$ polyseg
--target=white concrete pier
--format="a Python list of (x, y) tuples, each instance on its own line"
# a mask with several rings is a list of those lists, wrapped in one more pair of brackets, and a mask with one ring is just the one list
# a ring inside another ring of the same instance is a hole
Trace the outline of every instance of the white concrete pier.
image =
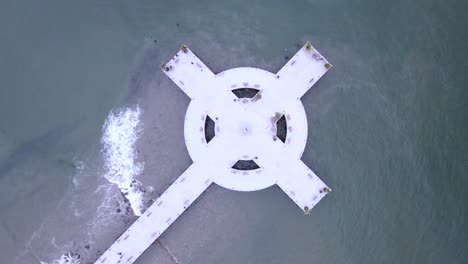
[(135, 221), (114, 243), (98, 260), (96, 263), (132, 263), (169, 227), (193, 202), (212, 182), (210, 175), (206, 173), (205, 168), (193, 164), (146, 210), (144, 214)]
[(100, 264), (107, 263), (133, 263), (188, 207), (213, 182), (228, 189), (240, 191), (253, 191), (263, 189), (276, 184), (307, 214), (330, 190), (301, 160), (307, 138), (307, 119), (300, 98), (332, 66), (308, 43), (276, 74), (254, 68), (235, 68), (216, 74), (212, 73), (201, 60), (185, 46), (166, 64), (162, 64), (163, 71), (192, 99), (186, 114), (184, 132), (188, 152), (194, 162), (155, 202), (96, 262)]

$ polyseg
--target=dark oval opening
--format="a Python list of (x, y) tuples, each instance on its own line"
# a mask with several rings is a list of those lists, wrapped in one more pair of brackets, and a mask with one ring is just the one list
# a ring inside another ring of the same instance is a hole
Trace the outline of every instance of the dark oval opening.
[(276, 134), (277, 138), (281, 140), (284, 144), (285, 143), (287, 135), (287, 124), (285, 116), (283, 115), (281, 118), (276, 121)]
[(233, 169), (246, 171), (247, 170), (252, 170), (259, 169), (260, 167), (255, 161), (251, 160), (238, 160), (232, 167)]
[(206, 143), (209, 143), (215, 136), (215, 123), (213, 119), (212, 119), (207, 115), (205, 119), (205, 125), (204, 130)]
[(231, 91), (237, 96), (237, 97), (241, 99), (242, 98), (254, 98), (260, 91), (260, 90), (252, 88), (238, 88)]

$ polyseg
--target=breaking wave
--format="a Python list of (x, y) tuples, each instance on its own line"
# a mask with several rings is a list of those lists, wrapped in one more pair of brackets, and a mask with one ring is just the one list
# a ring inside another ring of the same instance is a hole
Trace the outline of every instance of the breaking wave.
[(104, 176), (109, 182), (116, 184), (124, 196), (128, 201), (135, 215), (140, 216), (145, 209), (144, 200), (145, 193), (140, 182), (135, 179), (143, 170), (144, 166), (144, 162), (137, 162), (137, 154), (135, 149), (135, 145), (142, 131), (142, 125), (140, 122), (141, 109), (138, 105), (132, 108), (121, 108), (110, 112), (108, 117), (103, 126), (103, 135), (101, 141), (103, 145), (103, 151), (105, 162), (104, 164), (106, 172)]
[[(61, 256), (61, 257), (57, 259), (52, 261), (50, 264), (81, 264), (81, 258), (79, 254), (70, 253), (66, 253)], [(39, 262), (42, 264), (47, 264), (49, 263), (43, 262)]]

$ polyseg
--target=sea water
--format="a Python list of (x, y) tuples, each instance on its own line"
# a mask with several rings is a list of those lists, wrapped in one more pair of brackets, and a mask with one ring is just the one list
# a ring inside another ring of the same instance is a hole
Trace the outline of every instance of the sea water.
[(235, 192), (213, 185), (144, 253), (137, 263), (463, 263), (468, 259), (466, 221), (468, 154), (468, 99), (466, 70), (468, 65), (466, 4), (461, 1), (255, 1), (142, 1), (137, 3), (125, 1), (3, 1), (0, 10), (0, 74), (2, 82), (0, 89), (0, 243), (1, 263), (91, 263), (192, 163), (184, 145), (183, 124), (189, 98), (159, 70), (159, 64), (172, 58), (182, 44), (186, 44), (216, 73), (233, 67), (252, 66), (275, 72), (308, 40), (335, 66), (302, 98), (309, 122), (309, 136), (303, 160), (333, 191), (307, 216), (277, 187), (250, 193)]

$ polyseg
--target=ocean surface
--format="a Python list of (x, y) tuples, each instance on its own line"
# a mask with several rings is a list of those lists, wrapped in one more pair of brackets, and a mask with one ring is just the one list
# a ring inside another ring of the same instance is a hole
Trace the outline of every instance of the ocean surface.
[(280, 263), (467, 263), (468, 257), (468, 79), (468, 2), (427, 0), (399, 1), (362, 0), (296, 1), (175, 1), (125, 1), (117, 0), (49, 1), (3, 0), (0, 6), (0, 264), (34, 264), (91, 263), (192, 163), (184, 144), (183, 121), (189, 98), (161, 72), (159, 65), (173, 56), (185, 43), (216, 73), (233, 67), (252, 66), (275, 72), (308, 40), (335, 66), (302, 98), (308, 118), (309, 134), (303, 160), (333, 190), (306, 216), (277, 186), (251, 193), (235, 192), (213, 185), (137, 260), (139, 264)]

